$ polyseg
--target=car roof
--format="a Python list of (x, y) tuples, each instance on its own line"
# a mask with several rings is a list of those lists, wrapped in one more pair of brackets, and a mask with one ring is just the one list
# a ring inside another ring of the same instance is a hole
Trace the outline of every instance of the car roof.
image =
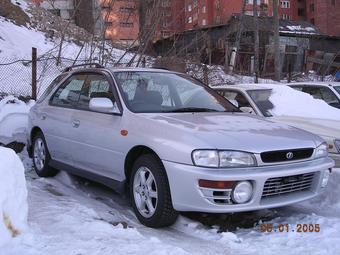
[(312, 82), (308, 81), (310, 82), (302, 82), (290, 83), (286, 85), (293, 86), (299, 86), (303, 85), (314, 86), (325, 86), (327, 87), (340, 86), (340, 82)]
[[(244, 91), (251, 90), (271, 90), (271, 88), (265, 86), (261, 86), (261, 84), (238, 84), (236, 85), (222, 85), (211, 87), (215, 90), (232, 89), (236, 89)], [(270, 85), (276, 85), (274, 84), (267, 84)]]
[(107, 68), (112, 72), (132, 72), (130, 71), (139, 72), (155, 72), (172, 73), (176, 73), (176, 72), (165, 69), (157, 68), (151, 68), (127, 67), (119, 67), (115, 68)]

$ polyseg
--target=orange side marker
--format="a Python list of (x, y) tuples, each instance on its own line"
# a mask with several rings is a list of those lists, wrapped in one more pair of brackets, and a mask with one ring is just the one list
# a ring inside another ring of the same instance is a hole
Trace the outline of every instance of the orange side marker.
[(121, 130), (121, 135), (123, 136), (127, 136), (128, 135), (128, 131), (126, 130)]

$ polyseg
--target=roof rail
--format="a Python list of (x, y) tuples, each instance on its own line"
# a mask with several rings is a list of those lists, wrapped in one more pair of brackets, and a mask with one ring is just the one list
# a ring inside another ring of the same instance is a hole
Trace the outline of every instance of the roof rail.
[(80, 67), (88, 67), (86, 66), (91, 67), (99, 68), (103, 68), (105, 67), (97, 63), (87, 63), (85, 64), (73, 65), (68, 67), (63, 70), (63, 72), (68, 72), (75, 68)]

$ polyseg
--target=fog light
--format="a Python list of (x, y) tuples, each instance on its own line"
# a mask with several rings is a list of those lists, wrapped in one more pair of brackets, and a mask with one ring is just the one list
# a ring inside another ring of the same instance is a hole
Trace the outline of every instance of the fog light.
[(239, 203), (239, 204), (248, 202), (250, 199), (252, 195), (253, 191), (252, 184), (248, 181), (242, 181), (237, 184), (233, 190), (232, 194), (232, 198), (235, 203)]
[(324, 188), (327, 186), (329, 180), (330, 174), (331, 173), (327, 170), (326, 170), (323, 175), (322, 184), (321, 182), (321, 187)]

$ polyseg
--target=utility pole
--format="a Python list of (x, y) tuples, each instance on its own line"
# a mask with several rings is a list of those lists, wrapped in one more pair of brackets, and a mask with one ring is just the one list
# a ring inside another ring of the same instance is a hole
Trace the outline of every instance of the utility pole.
[(258, 0), (254, 0), (253, 3), (253, 7), (254, 25), (254, 65), (255, 79), (255, 83), (258, 83), (259, 69), (259, 30), (258, 15), (257, 6)]
[(280, 51), (279, 32), (279, 23), (278, 4), (278, 0), (273, 0), (273, 9), (274, 29), (274, 59), (275, 65), (275, 79), (276, 81), (280, 81), (281, 72), (280, 67), (281, 69), (280, 56)]

